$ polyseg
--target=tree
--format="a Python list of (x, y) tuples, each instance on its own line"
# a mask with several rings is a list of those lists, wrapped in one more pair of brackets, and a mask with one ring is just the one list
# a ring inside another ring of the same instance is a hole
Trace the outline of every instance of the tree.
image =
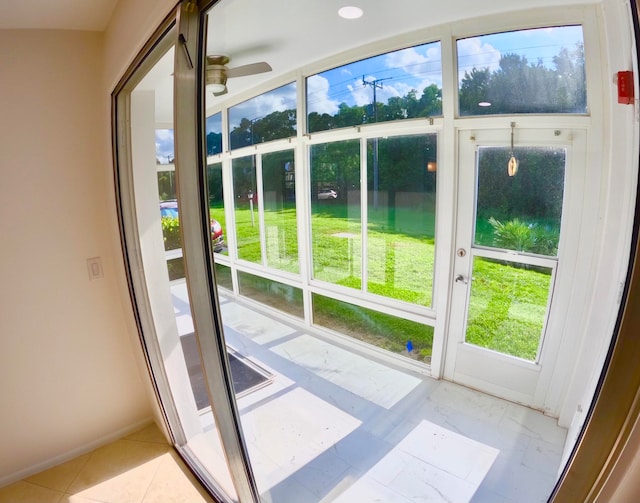
[[(434, 83), (423, 89), (423, 93), (419, 101), (419, 113), (416, 117), (420, 116), (423, 117), (437, 116), (442, 114), (442, 90)], [(414, 117), (410, 113), (409, 117)]]
[(485, 102), (489, 102), (488, 93), (491, 75), (489, 68), (479, 69), (474, 67), (470, 72), (466, 72), (461, 82), (459, 96), (459, 105), (460, 115), (479, 115), (491, 113), (489, 107), (483, 107), (478, 104)]

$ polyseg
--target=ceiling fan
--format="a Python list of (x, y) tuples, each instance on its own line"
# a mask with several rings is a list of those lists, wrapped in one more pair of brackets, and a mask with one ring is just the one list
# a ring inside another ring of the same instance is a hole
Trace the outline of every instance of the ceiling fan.
[(260, 62), (248, 64), (233, 68), (227, 68), (226, 65), (231, 61), (229, 57), (221, 55), (206, 56), (205, 82), (216, 97), (227, 93), (227, 88), (226, 83), (228, 78), (252, 75), (271, 71), (272, 67), (266, 62)]

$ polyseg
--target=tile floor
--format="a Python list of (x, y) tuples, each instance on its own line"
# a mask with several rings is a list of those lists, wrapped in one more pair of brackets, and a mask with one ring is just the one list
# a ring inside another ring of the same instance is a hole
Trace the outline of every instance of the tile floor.
[[(271, 384), (238, 399), (244, 435), (259, 489), (266, 503), (350, 503), (427, 501), (461, 503), (545, 503), (556, 481), (567, 431), (557, 426), (556, 421), (527, 408), (447, 382), (434, 380), (384, 358), (349, 347), (341, 342), (221, 295), (221, 310), (227, 344), (272, 374)], [(180, 330), (186, 333), (193, 330), (188, 312), (176, 310)], [(210, 415), (204, 414), (201, 422), (211, 445), (216, 434)], [(174, 286), (175, 305), (189, 306), (186, 292)]]
[(205, 493), (179, 457), (169, 445), (154, 423), (132, 434), (65, 463), (0, 489), (0, 503), (169, 503), (215, 503), (212, 499)]
[[(416, 501), (459, 503), (542, 503), (547, 500), (558, 474), (566, 433), (555, 421), (534, 411), (448, 382), (430, 379), (390, 360), (368, 353), (228, 298), (220, 297), (227, 344), (272, 374), (270, 384), (237, 399), (245, 440), (260, 492), (265, 503), (405, 503)], [(0, 489), (0, 503), (179, 502), (212, 502), (154, 425), (50, 470)], [(220, 444), (210, 412), (200, 412), (202, 431), (189, 447), (212, 472), (224, 465), (222, 453), (211, 447)], [(193, 332), (185, 288), (174, 285), (172, 291), (180, 335)], [(217, 479), (223, 487), (230, 484), (227, 471)]]

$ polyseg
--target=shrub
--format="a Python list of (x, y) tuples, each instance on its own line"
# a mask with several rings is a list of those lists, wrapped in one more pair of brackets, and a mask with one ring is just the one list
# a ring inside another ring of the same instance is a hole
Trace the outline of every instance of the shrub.
[(161, 221), (162, 223), (162, 229), (164, 238), (165, 250), (170, 250), (182, 247), (181, 246), (181, 242), (179, 220), (177, 217), (162, 217)]
[(493, 229), (493, 244), (498, 247), (518, 251), (522, 251), (551, 256), (557, 255), (557, 251), (559, 236), (559, 230), (541, 226), (536, 223), (529, 223), (516, 218), (503, 223), (493, 217), (489, 217), (489, 223)]

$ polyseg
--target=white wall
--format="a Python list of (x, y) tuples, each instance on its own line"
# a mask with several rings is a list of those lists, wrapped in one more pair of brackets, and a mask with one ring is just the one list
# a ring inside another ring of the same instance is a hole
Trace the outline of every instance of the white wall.
[[(123, 275), (117, 231), (109, 141), (109, 91), (104, 84), (104, 34), (90, 32), (25, 30), (21, 31), (0, 31), (0, 111), (0, 200), (2, 215), (0, 222), (0, 438), (0, 485), (47, 467), (123, 433), (151, 419), (152, 405), (140, 366), (132, 315)], [(98, 256), (102, 259), (105, 278), (89, 281), (86, 259)]]

